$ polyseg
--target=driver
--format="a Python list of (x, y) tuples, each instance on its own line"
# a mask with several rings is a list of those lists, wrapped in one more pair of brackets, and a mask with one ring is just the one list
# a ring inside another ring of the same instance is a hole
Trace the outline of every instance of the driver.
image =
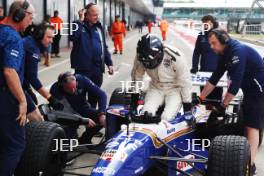
[(174, 119), (176, 115), (179, 111), (183, 103), (184, 112), (191, 113), (191, 85), (190, 76), (185, 59), (179, 51), (168, 46), (164, 46), (160, 39), (156, 36), (152, 34), (148, 34), (143, 36), (138, 42), (137, 47), (137, 54), (134, 63), (134, 65), (131, 76), (132, 76), (132, 81), (142, 81), (145, 72), (151, 77), (151, 81), (146, 94), (144, 107), (143, 108), (143, 113), (147, 112), (150, 115), (155, 115), (159, 107), (165, 103), (165, 107), (163, 113), (161, 114), (161, 118), (168, 121)]
[[(66, 72), (59, 75), (58, 80), (51, 86), (50, 93), (64, 105), (63, 111), (72, 113), (76, 113), (84, 117), (89, 118), (89, 123), (86, 128), (86, 131), (84, 132), (79, 140), (79, 143), (91, 143), (92, 138), (105, 124), (105, 117), (107, 98), (105, 92), (103, 91), (90, 80), (86, 77), (78, 74), (73, 75), (71, 72)], [(87, 100), (87, 93), (92, 94), (98, 98), (99, 102), (99, 108), (95, 109), (91, 107)], [(67, 138), (77, 138), (77, 130), (72, 128), (65, 129)], [(100, 125), (96, 125), (97, 122)]]

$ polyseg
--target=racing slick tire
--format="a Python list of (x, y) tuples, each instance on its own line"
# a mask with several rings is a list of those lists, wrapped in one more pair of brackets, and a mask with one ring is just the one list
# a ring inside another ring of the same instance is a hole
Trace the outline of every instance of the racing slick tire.
[(209, 150), (207, 175), (210, 176), (250, 176), (250, 164), (251, 160), (250, 147), (248, 142), (246, 138), (241, 136), (232, 136), (226, 135), (228, 136), (219, 136), (215, 137), (211, 144), (211, 146)]
[(53, 152), (56, 146), (56, 141), (53, 139), (66, 139), (64, 131), (61, 126), (55, 123), (49, 122), (30, 122), (26, 124), (26, 147), (15, 173), (15, 176), (40, 176), (38, 175), (47, 176), (56, 176), (61, 175), (61, 169), (65, 166), (66, 160), (66, 153), (58, 151)]

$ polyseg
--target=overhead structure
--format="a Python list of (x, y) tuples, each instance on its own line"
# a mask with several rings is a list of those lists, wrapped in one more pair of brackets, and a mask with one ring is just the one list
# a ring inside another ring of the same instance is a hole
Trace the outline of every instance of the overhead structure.
[(249, 9), (244, 22), (241, 28), (240, 32), (241, 32), (245, 29), (244, 28), (252, 14), (252, 12), (253, 12), (256, 5), (260, 8), (264, 10), (264, 0), (253, 0), (252, 4), (250, 8), (251, 9)]

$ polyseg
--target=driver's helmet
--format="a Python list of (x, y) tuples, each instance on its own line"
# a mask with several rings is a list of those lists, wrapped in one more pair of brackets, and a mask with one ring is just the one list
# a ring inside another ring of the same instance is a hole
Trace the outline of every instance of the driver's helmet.
[(138, 59), (144, 66), (145, 67), (149, 69), (153, 69), (157, 67), (162, 61), (164, 54), (162, 41), (156, 36), (152, 34), (145, 34), (147, 35), (143, 35), (139, 41), (138, 40), (137, 49)]

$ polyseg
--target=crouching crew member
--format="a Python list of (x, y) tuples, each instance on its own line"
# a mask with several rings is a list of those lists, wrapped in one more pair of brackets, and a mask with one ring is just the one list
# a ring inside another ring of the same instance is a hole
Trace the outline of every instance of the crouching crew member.
[[(105, 124), (105, 117), (107, 98), (105, 92), (95, 85), (91, 80), (84, 76), (78, 74), (74, 75), (70, 72), (66, 72), (59, 75), (57, 82), (52, 85), (50, 92), (56, 98), (64, 105), (64, 112), (76, 113), (82, 116), (90, 119), (85, 132), (82, 135), (79, 142), (82, 143), (91, 143), (92, 138)], [(92, 108), (88, 102), (87, 98), (87, 94), (93, 94), (99, 101), (99, 109)], [(66, 129), (66, 134), (68, 138), (72, 138), (77, 136), (76, 129)], [(100, 124), (97, 127), (96, 124)]]

